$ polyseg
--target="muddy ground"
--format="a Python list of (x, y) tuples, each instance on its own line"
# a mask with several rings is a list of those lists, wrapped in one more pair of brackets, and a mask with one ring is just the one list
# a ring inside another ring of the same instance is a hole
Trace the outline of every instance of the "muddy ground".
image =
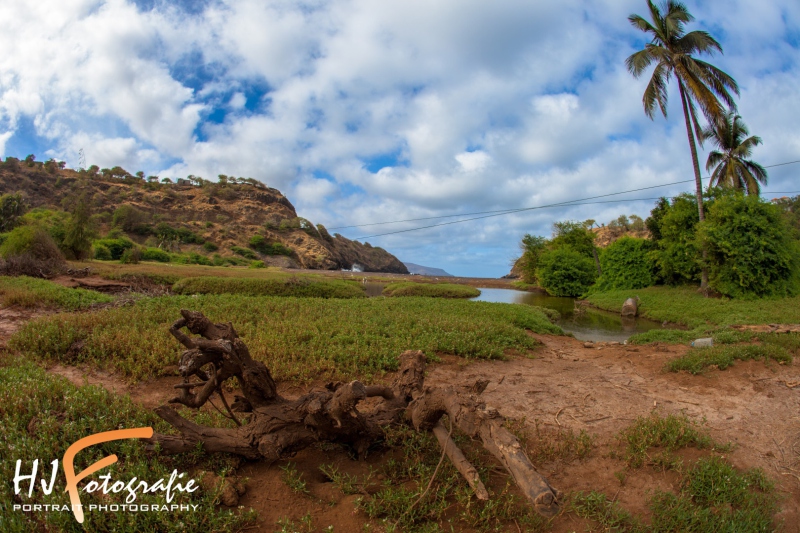
[[(510, 355), (508, 361), (478, 362), (447, 356), (429, 367), (426, 385), (469, 385), (481, 378), (491, 380), (482, 398), (508, 417), (523, 420), (527, 427), (537, 426), (545, 432), (565, 429), (588, 432), (594, 436), (594, 449), (586, 459), (536, 465), (553, 486), (565, 492), (598, 490), (617, 500), (626, 510), (646, 518), (648, 491), (677, 489), (677, 474), (647, 467), (626, 471), (623, 485), (617, 473), (625, 471), (624, 461), (611, 457), (611, 451), (621, 449), (615, 436), (637, 418), (657, 409), (660, 414), (683, 413), (705, 426), (715, 440), (736, 445), (726, 457), (739, 468), (761, 467), (775, 482), (782, 498), (779, 519), (787, 532), (800, 531), (800, 360), (789, 365), (767, 364), (759, 361), (739, 362), (726, 371), (712, 370), (699, 376), (663, 372), (664, 363), (688, 350), (685, 346), (667, 345), (632, 346), (620, 345), (593, 345), (567, 337), (534, 335), (544, 346), (529, 355)], [(364, 461), (354, 461), (338, 447), (305, 450), (292, 459), (308, 484), (310, 496), (294, 494), (281, 479), (282, 470), (257, 463), (243, 463), (237, 475), (249, 478), (247, 491), (238, 504), (256, 509), (260, 515), (258, 531), (274, 531), (276, 522), (285, 516), (296, 521), (310, 512), (318, 532), (331, 524), (337, 532), (361, 531), (370, 520), (353, 508), (357, 495), (345, 496), (319, 472), (319, 465), (333, 463), (343, 472), (361, 476), (393, 455), (391, 451), (373, 453)], [(161, 377), (131, 386), (113, 375), (95, 370), (54, 365), (49, 370), (79, 384), (96, 384), (132, 398), (147, 408), (158, 406), (171, 397), (176, 377)], [(0, 346), (15, 329), (35, 314), (20, 310), (0, 309)], [(593, 530), (591, 525), (569, 513), (554, 519), (554, 532)], [(306, 389), (282, 383), (280, 393), (288, 397), (299, 396)], [(697, 450), (686, 450), (682, 456), (689, 461), (697, 457)], [(518, 531), (512, 523), (508, 531)]]

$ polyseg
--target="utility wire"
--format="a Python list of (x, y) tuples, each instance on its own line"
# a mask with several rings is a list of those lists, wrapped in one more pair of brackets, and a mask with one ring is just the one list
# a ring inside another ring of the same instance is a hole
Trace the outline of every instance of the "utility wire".
[[(490, 214), (508, 214), (528, 210), (556, 206), (561, 204), (553, 204), (545, 206), (502, 210), (498, 210), (435, 216), (364, 224), (343, 226), (327, 228), (330, 230), (345, 229), (360, 227), (366, 227), (399, 223), (441, 219), (462, 216), (468, 216)], [(580, 201), (608, 196), (612, 196), (622, 194), (686, 183), (695, 182), (694, 178), (677, 182), (667, 183), (639, 189), (628, 190), (601, 196), (581, 199), (573, 201)], [(764, 166), (763, 168), (770, 168), (800, 163), (800, 160)], [(788, 192), (770, 191), (762, 191), (762, 194), (786, 194)], [(418, 228), (423, 229), (436, 226), (436, 225)], [(382, 235), (373, 235), (365, 238), (373, 237)], [(711, 177), (704, 177), (703, 180), (707, 180)], [(572, 202), (564, 202), (563, 204), (568, 204)], [(467, 219), (466, 221), (476, 219)], [(406, 231), (414, 231), (412, 230), (403, 230)]]

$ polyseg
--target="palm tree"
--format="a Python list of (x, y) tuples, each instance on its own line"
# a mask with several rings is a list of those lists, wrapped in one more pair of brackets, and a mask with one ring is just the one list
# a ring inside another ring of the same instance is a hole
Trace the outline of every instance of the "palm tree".
[[(734, 79), (721, 70), (706, 62), (697, 59), (692, 55), (722, 53), (721, 45), (705, 31), (685, 32), (685, 25), (694, 19), (684, 4), (678, 1), (668, 0), (659, 6), (647, 0), (652, 23), (634, 13), (628, 18), (633, 26), (651, 36), (651, 40), (644, 48), (627, 58), (626, 65), (630, 73), (637, 79), (654, 62), (655, 68), (643, 96), (644, 111), (653, 120), (657, 105), (666, 118), (668, 98), (667, 90), (670, 79), (674, 77), (678, 85), (694, 168), (699, 219), (704, 220), (702, 197), (702, 184), (695, 140), (695, 133), (700, 140), (702, 131), (697, 119), (696, 107), (699, 107), (710, 123), (722, 118), (726, 112), (723, 103), (732, 110), (736, 107), (730, 92), (738, 94), (738, 87)], [(707, 271), (704, 266), (701, 287), (705, 289), (708, 282)], [(704, 261), (707, 252), (703, 249)]]
[(712, 174), (709, 186), (717, 186), (743, 190), (752, 195), (758, 195), (760, 191), (760, 184), (766, 185), (768, 180), (767, 171), (759, 164), (748, 159), (751, 155), (753, 148), (763, 142), (758, 136), (749, 136), (748, 128), (737, 114), (730, 112), (723, 119), (711, 123), (702, 133), (704, 141), (709, 138), (718, 149), (709, 153), (705, 169)]

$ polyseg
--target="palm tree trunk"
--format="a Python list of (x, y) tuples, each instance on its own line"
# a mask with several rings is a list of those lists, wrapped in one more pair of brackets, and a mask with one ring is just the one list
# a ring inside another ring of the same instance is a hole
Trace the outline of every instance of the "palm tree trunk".
[[(678, 79), (678, 84), (682, 102), (687, 131), (694, 169), (696, 188), (696, 195), (698, 207), (699, 220), (704, 221), (704, 215), (702, 189), (702, 182), (695, 140), (689, 113), (689, 108), (683, 84)], [(706, 290), (708, 286), (708, 272), (706, 264), (707, 258), (707, 250), (704, 244), (701, 249), (702, 253), (702, 260), (701, 289)]]

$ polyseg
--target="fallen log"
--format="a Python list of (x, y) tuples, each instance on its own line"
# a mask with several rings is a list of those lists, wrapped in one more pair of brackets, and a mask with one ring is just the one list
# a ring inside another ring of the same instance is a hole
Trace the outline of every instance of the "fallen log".
[[(201, 313), (181, 309), (182, 317), (170, 327), (170, 332), (186, 349), (181, 355), (179, 369), (183, 382), (175, 386), (178, 392), (169, 402), (196, 409), (202, 407), (216, 393), (221, 397), (231, 419), (240, 425), (234, 429), (206, 427), (187, 420), (168, 404), (156, 408), (155, 412), (178, 431), (179, 435), (154, 434), (148, 443), (166, 453), (178, 453), (193, 450), (200, 442), (206, 452), (226, 452), (271, 463), (320, 441), (341, 443), (350, 446), (357, 455), (362, 455), (371, 446), (381, 442), (386, 426), (411, 422), (419, 431), (433, 431), (444, 452), (474, 490), (479, 500), (490, 498), (477, 472), (460, 451), (439, 420), (446, 413), (453, 425), (469, 437), (480, 439), (484, 448), (497, 458), (512, 476), (538, 513), (550, 517), (560, 511), (559, 495), (535, 469), (526, 456), (516, 437), (503, 427), (504, 419), (498, 412), (476, 399), (486, 385), (459, 393), (453, 388), (424, 388), (425, 356), (421, 351), (406, 351), (400, 355), (400, 367), (391, 385), (365, 385), (359, 381), (330, 383), (295, 400), (281, 397), (267, 366), (253, 359), (231, 323), (214, 324)], [(237, 380), (242, 392), (229, 408), (221, 386), (229, 379)], [(381, 398), (370, 411), (359, 412), (359, 403), (370, 397)], [(242, 424), (232, 411), (244, 413)], [(182, 332), (183, 327), (199, 337), (191, 337)]]

